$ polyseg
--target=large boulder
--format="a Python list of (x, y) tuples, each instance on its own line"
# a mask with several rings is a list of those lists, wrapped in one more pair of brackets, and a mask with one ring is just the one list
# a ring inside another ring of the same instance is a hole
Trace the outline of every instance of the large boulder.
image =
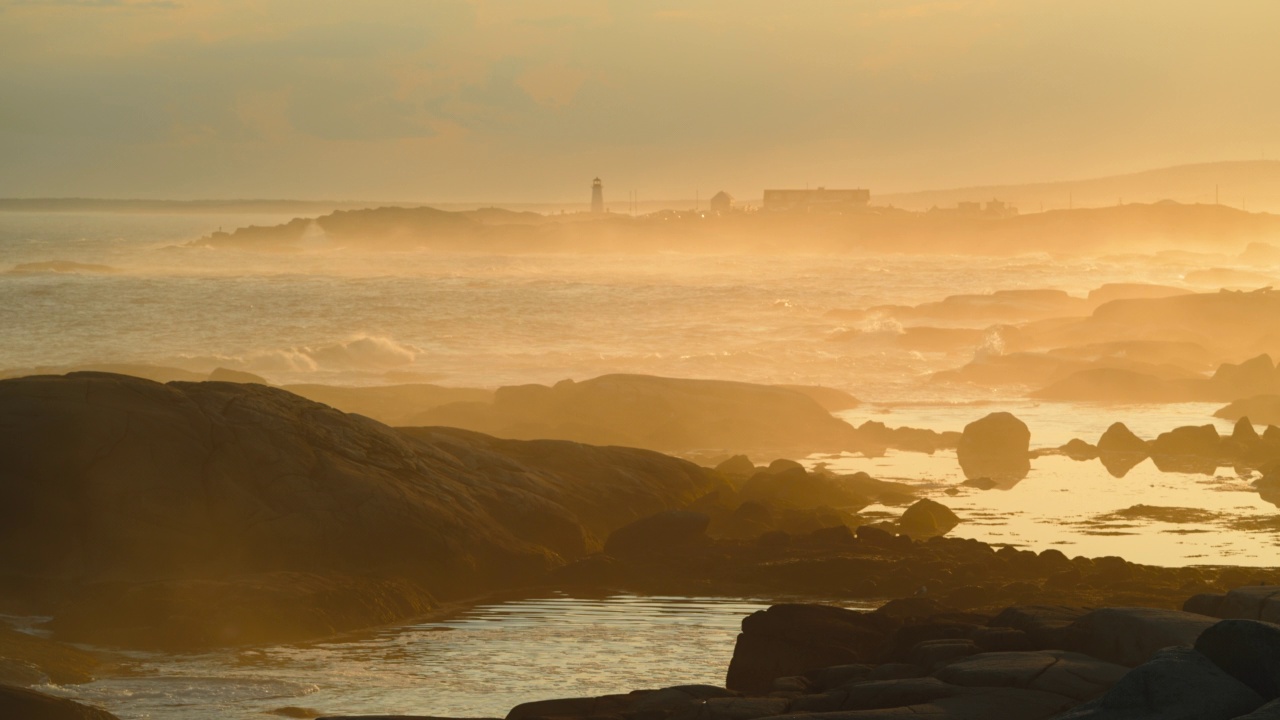
[(1030, 468), (1029, 453), (1030, 432), (1025, 423), (1008, 412), (995, 412), (966, 425), (957, 446), (957, 456), (963, 471), (967, 478), (989, 477), (1000, 485), (1009, 486), (1025, 477)]
[(182, 636), (217, 643), (305, 637), (389, 621), (419, 613), (437, 600), (509, 585), (599, 548), (599, 538), (638, 517), (691, 502), (713, 486), (712, 474), (688, 463), (640, 450), (589, 447), (563, 442), (513, 442), (456, 430), (422, 429), (402, 432), (262, 385), (208, 382), (162, 384), (125, 376), (85, 373), (0, 380), (0, 601), (36, 587), (27, 598), (76, 638), (151, 643)]
[(1066, 642), (1069, 648), (1111, 662), (1132, 667), (1145, 662), (1159, 650), (1171, 646), (1189, 646), (1195, 643), (1201, 633), (1219, 621), (1202, 615), (1175, 610), (1127, 607), (1123, 608), (1103, 608), (1089, 612), (1072, 622), (1065, 632)]
[(888, 642), (889, 628), (881, 617), (873, 613), (865, 613), (826, 605), (780, 604), (744, 617), (727, 674), (726, 688), (749, 693), (764, 693), (770, 691), (774, 678), (794, 676), (825, 667), (869, 662), (879, 657)]
[(1202, 633), (1195, 643), (1195, 648), (1224, 671), (1251, 688), (1265, 699), (1270, 700), (1280, 697), (1280, 625), (1251, 620), (1228, 619), (1220, 621)]
[(1254, 710), (1263, 704), (1264, 698), (1220, 669), (1206, 657), (1189, 648), (1173, 647), (1161, 651), (1147, 662), (1128, 673), (1100, 698), (1083, 704), (1059, 716), (1054, 720), (1228, 720)]

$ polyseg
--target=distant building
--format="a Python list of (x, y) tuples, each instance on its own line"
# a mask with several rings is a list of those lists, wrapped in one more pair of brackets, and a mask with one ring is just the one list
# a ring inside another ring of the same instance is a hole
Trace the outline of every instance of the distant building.
[(591, 213), (600, 214), (604, 212), (604, 206), (602, 184), (601, 178), (597, 177), (593, 179), (592, 188)]
[(767, 211), (834, 211), (864, 208), (869, 204), (870, 192), (866, 189), (829, 189), (820, 187), (813, 190), (806, 189), (802, 190), (766, 189), (763, 196), (763, 209)]
[(953, 210), (944, 210), (934, 209), (940, 212), (947, 212), (969, 217), (987, 217), (1004, 218), (1017, 216), (1019, 212), (1018, 207), (997, 199), (993, 199), (984, 204), (976, 201), (960, 201)]
[(1018, 208), (1003, 201), (993, 199), (985, 204), (985, 214), (1001, 217), (1010, 217), (1018, 215), (1019, 211)]
[(709, 202), (709, 207), (712, 212), (722, 214), (732, 212), (735, 200), (733, 196), (724, 191), (720, 191), (711, 198)]

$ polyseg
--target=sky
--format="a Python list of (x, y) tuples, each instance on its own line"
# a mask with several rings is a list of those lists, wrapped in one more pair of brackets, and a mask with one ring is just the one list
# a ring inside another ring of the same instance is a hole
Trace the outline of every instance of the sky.
[(608, 198), (686, 198), (725, 190), (741, 198), (759, 197), (762, 187), (866, 187), (879, 192), (1083, 178), (1196, 162), (1280, 156), (1280, 93), (1274, 92), (1280, 61), (1280, 3), (1273, 0), (724, 0), (534, 0), (504, 2), (448, 0), (0, 0), (0, 197), (271, 198), (473, 202), (586, 202), (592, 177), (603, 177)]

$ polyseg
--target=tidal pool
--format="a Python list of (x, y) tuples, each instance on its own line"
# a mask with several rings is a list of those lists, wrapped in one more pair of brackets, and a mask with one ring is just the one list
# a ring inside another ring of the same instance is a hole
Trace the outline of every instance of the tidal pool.
[[(37, 688), (103, 706), (123, 719), (146, 718), (188, 720), (279, 717), (284, 708), (307, 708), (325, 714), (410, 714), (461, 717), (501, 717), (518, 703), (556, 697), (597, 695), (691, 683), (722, 685), (742, 618), (773, 603), (767, 599), (695, 598), (618, 595), (590, 598), (557, 595), (477, 605), (449, 619), (391, 628), (334, 641), (186, 655), (131, 653), (129, 672), (77, 686)], [(872, 610), (876, 603), (839, 603), (846, 607)]]

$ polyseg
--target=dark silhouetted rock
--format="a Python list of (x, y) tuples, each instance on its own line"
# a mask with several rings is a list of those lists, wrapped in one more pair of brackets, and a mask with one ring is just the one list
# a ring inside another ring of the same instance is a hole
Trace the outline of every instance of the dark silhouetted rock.
[(1221, 670), (1201, 654), (1191, 649), (1174, 647), (1162, 650), (1147, 662), (1129, 672), (1101, 697), (1081, 705), (1064, 714), (1057, 716), (1056, 720), (1132, 720), (1142, 718), (1165, 720), (1229, 720), (1259, 707), (1265, 700), (1246, 686)]
[(1208, 458), (1216, 457), (1219, 451), (1220, 437), (1215, 426), (1211, 425), (1185, 426), (1160, 434), (1150, 446), (1152, 456), (1196, 456)]
[(263, 385), (207, 382), (161, 384), (126, 376), (86, 373), (0, 380), (0, 576), (23, 577), (60, 589), (58, 596), (32, 596), (66, 638), (111, 643), (223, 644), (325, 635), (420, 614), (441, 598), (459, 597), (518, 582), (595, 549), (599, 538), (641, 516), (688, 503), (711, 489), (715, 478), (698, 466), (646, 451), (546, 442), (505, 441), (464, 431), (437, 429), (396, 430)]
[(1099, 453), (1098, 448), (1078, 438), (1074, 438), (1060, 448), (1060, 452), (1064, 455), (1074, 460), (1090, 460), (1097, 457)]
[(749, 477), (757, 472), (757, 468), (746, 455), (735, 455), (715, 466), (716, 471), (729, 476), (742, 478)]
[(1261, 442), (1262, 440), (1248, 417), (1241, 417), (1234, 426), (1230, 439), (1244, 447), (1255, 445)]
[(1030, 467), (1028, 454), (1030, 434), (1026, 424), (1008, 412), (995, 412), (965, 426), (957, 448), (957, 456), (966, 478), (988, 477), (1003, 485), (1010, 485), (1025, 477)]
[(118, 720), (116, 716), (103, 710), (66, 699), (51, 696), (29, 689), (0, 685), (0, 718), (15, 720)]
[(641, 519), (615, 530), (608, 538), (604, 547), (606, 553), (618, 556), (638, 555), (668, 552), (679, 549), (704, 544), (708, 541), (706, 530), (711, 520), (706, 514), (687, 510), (668, 510)]
[(1195, 644), (1195, 648), (1225, 672), (1249, 687), (1267, 701), (1280, 697), (1280, 626), (1253, 620), (1227, 619), (1216, 623), (1201, 634)]
[(926, 498), (917, 501), (907, 509), (899, 520), (899, 526), (903, 533), (915, 538), (926, 538), (944, 535), (958, 524), (960, 520), (950, 509), (940, 503)]
[(1168, 609), (1127, 607), (1123, 608), (1104, 608), (1092, 611), (1075, 620), (1066, 630), (1066, 644), (1068, 648), (1111, 662), (1132, 667), (1144, 663), (1159, 649), (1175, 645), (1188, 646), (1193, 645), (1202, 632), (1219, 621), (1197, 614)]
[(871, 614), (822, 605), (781, 604), (773, 606), (744, 618), (727, 674), (726, 685), (729, 689), (752, 693), (764, 693), (770, 691), (774, 678), (798, 675), (824, 667), (863, 663), (875, 659), (886, 644), (888, 631), (882, 618)]
[(1097, 444), (1098, 453), (1130, 453), (1139, 454), (1145, 458), (1149, 450), (1147, 442), (1138, 437), (1121, 422), (1117, 422), (1110, 425), (1100, 438)]

